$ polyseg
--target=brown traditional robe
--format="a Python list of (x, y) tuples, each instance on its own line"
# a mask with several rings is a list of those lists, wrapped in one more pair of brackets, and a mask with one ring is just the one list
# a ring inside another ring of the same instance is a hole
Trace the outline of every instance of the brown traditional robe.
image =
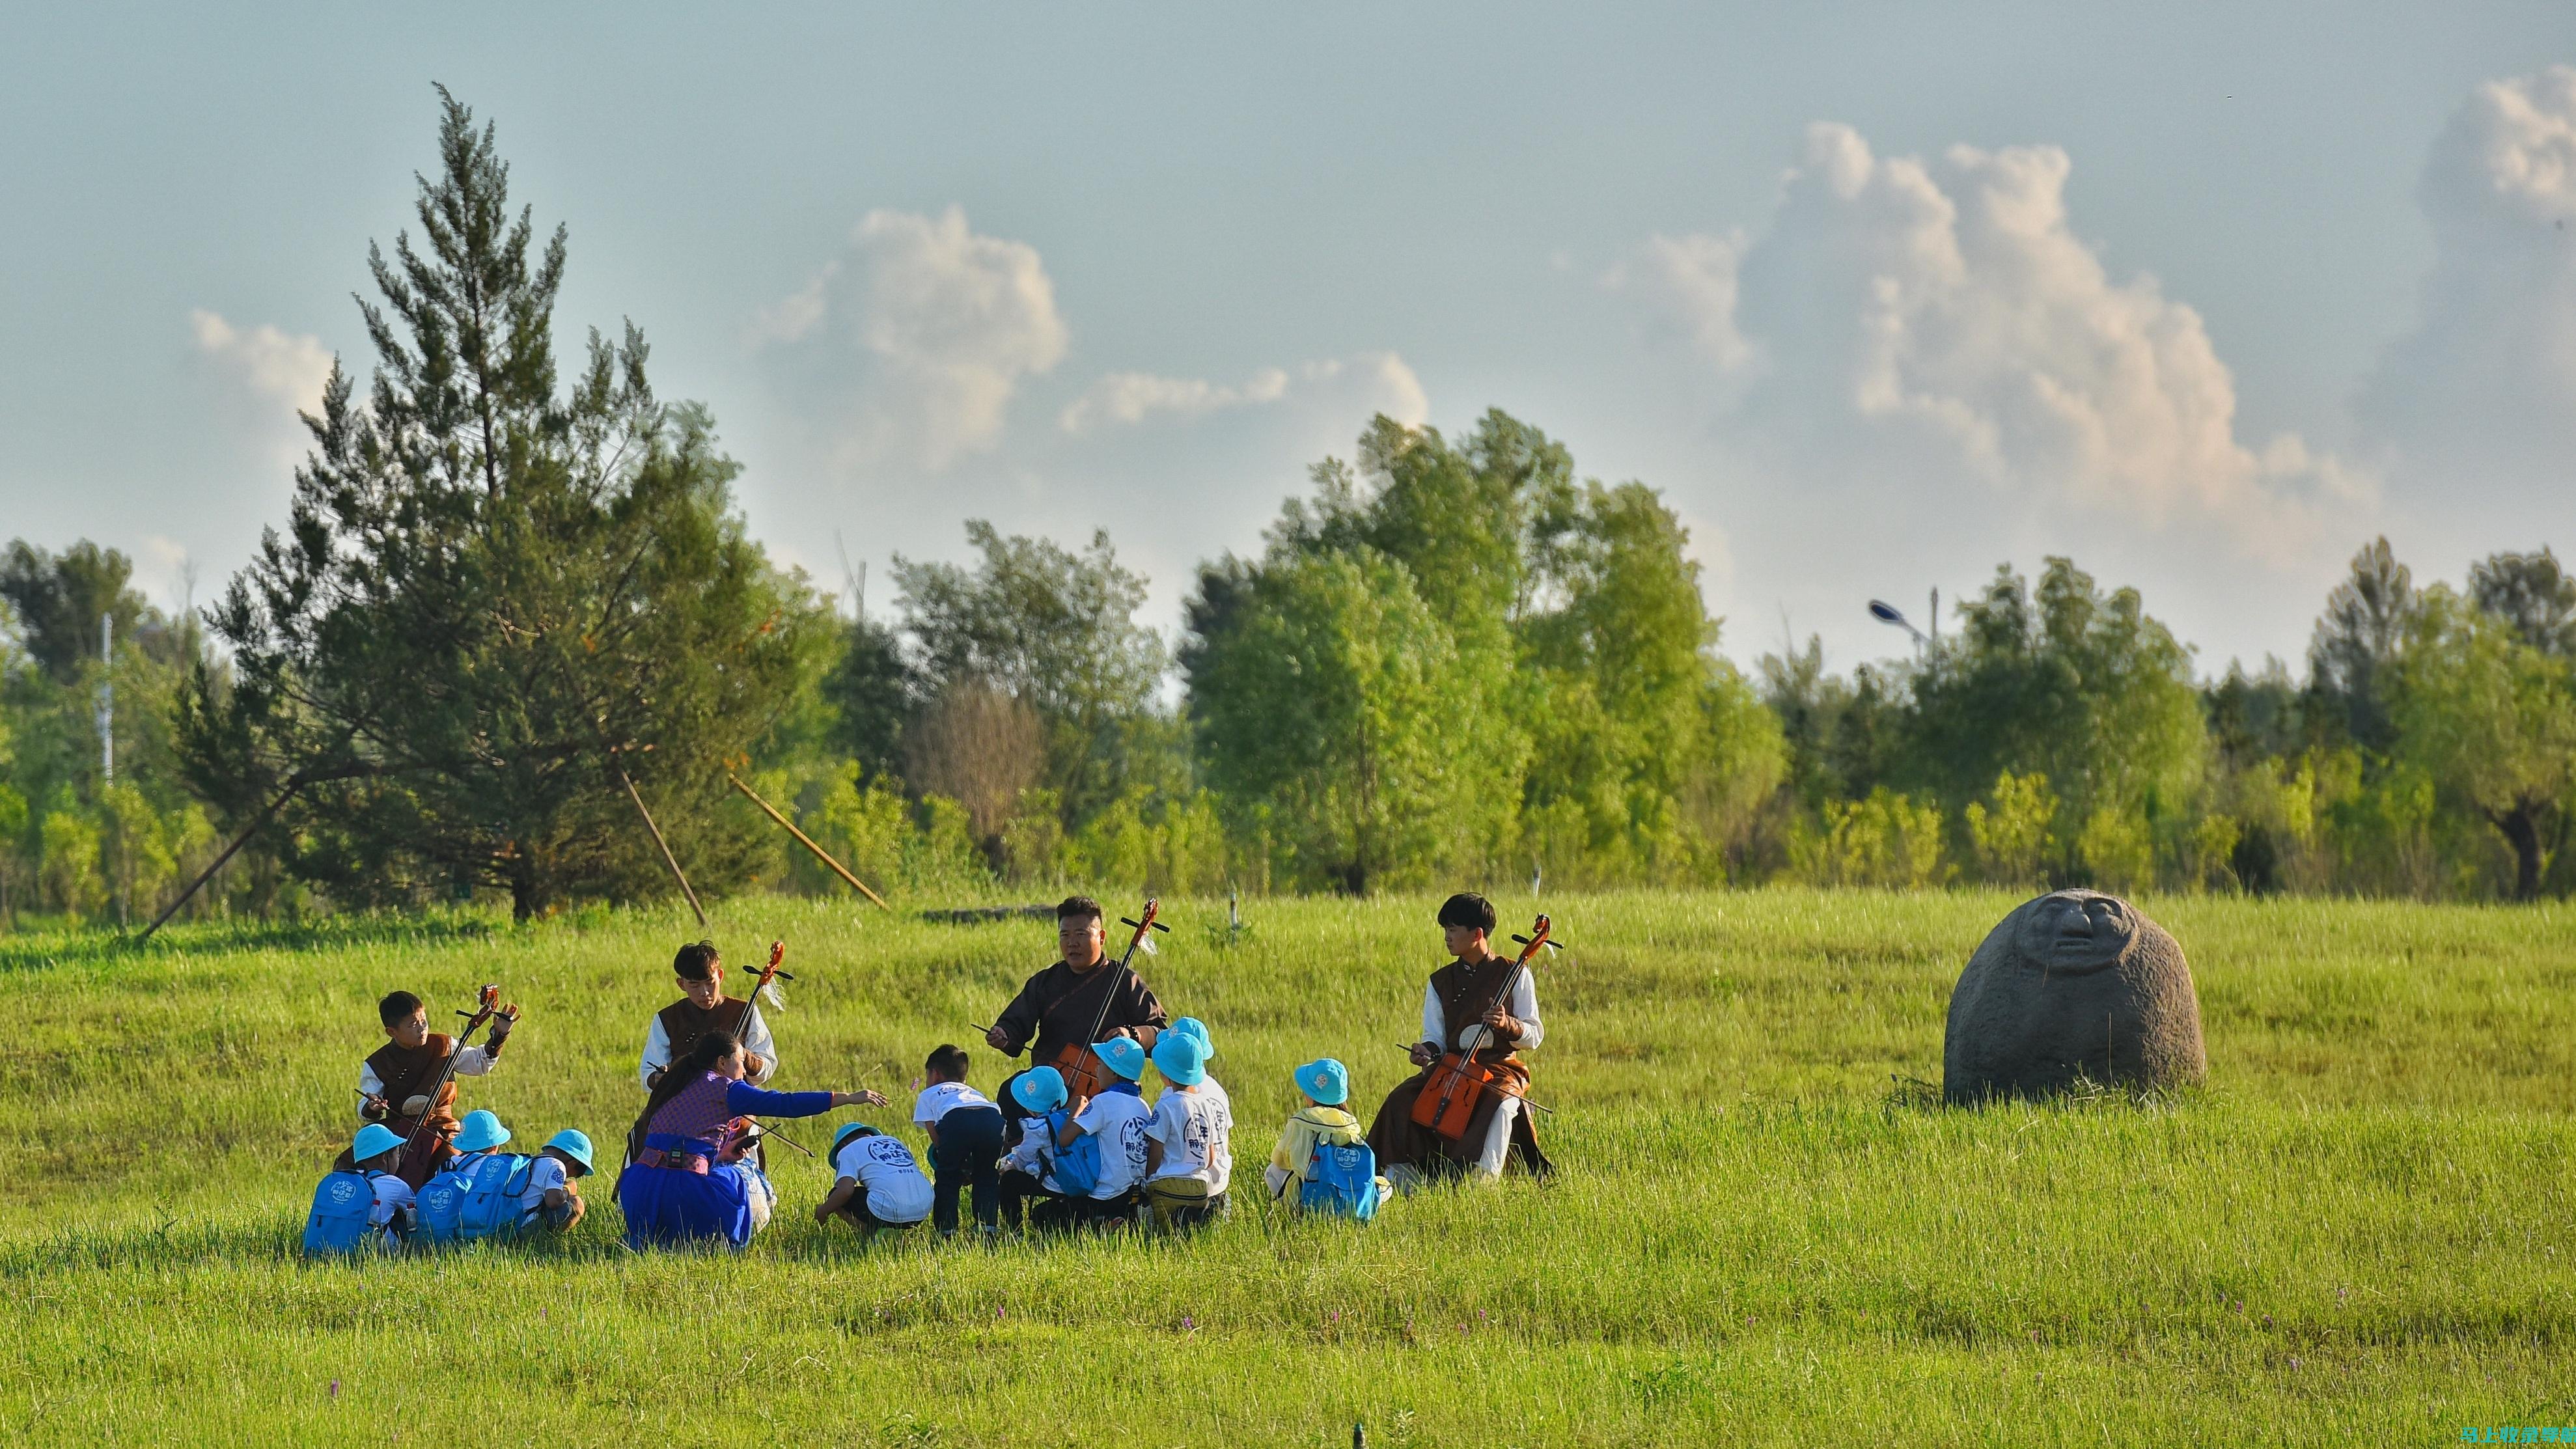
[[(1370, 1127), (1369, 1141), (1381, 1171), (1393, 1165), (1410, 1165), (1427, 1175), (1464, 1172), (1475, 1163), (1500, 1101), (1490, 1089), (1483, 1093), (1462, 1139), (1453, 1143), (1433, 1129), (1415, 1124), (1410, 1117), (1417, 1098), (1430, 1079), (1429, 1067), (1389, 1092)], [(1473, 967), (1455, 960), (1431, 974), (1430, 983), (1440, 1002), (1451, 1040), (1443, 1045), (1455, 1050), (1460, 1033), (1498, 1002), (1514, 972), (1512, 960), (1498, 956)], [(1514, 1118), (1506, 1170), (1514, 1159), (1534, 1176), (1545, 1177), (1554, 1170), (1536, 1142), (1532, 1113), (1525, 1105)], [(1525, 1091), (1531, 1074), (1513, 1047), (1496, 1042), (1476, 1051), (1474, 1060), (1510, 1078), (1515, 1094)]]
[[(1167, 1013), (1139, 975), (1110, 958), (1088, 971), (1078, 972), (1062, 960), (1033, 975), (995, 1021), (1007, 1041), (1006, 1054), (1016, 1056), (1024, 1045), (1032, 1048), (1033, 1063), (1049, 1064), (1063, 1046), (1132, 1035), (1141, 1027), (1162, 1028), (1167, 1025)], [(1096, 1019), (1100, 1024), (1100, 1036), (1085, 1040)]]
[[(441, 1075), (456, 1044), (449, 1035), (429, 1033), (419, 1048), (406, 1049), (390, 1040), (365, 1060), (382, 1085), (382, 1095), (390, 1110), (382, 1122), (408, 1143), (396, 1173), (417, 1192), (454, 1155), (449, 1143), (461, 1126), (452, 1109), (458, 1095), (458, 1084), (450, 1075), (427, 1112), (421, 1116), (405, 1116), (400, 1106), (413, 1096), (426, 1094)], [(334, 1170), (354, 1169), (349, 1149), (344, 1149)]]

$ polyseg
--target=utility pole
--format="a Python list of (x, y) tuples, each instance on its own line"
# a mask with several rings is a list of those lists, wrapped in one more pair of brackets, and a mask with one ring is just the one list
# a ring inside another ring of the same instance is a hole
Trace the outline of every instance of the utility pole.
[(113, 784), (113, 690), (109, 670), (112, 659), (112, 613), (103, 613), (101, 617), (101, 649), (102, 671), (96, 694), (96, 723), (100, 741), (103, 784)]

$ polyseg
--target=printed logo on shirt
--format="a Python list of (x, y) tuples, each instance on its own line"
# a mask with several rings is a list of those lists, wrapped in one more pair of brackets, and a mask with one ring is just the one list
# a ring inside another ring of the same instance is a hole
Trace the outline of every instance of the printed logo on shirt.
[(883, 1136), (864, 1138), (864, 1152), (869, 1159), (883, 1165), (913, 1168), (915, 1164), (908, 1148), (900, 1142)]

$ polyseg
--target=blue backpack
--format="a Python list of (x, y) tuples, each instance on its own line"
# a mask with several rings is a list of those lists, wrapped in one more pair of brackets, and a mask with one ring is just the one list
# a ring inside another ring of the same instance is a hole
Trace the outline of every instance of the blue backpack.
[(1318, 1137), (1298, 1200), (1301, 1210), (1351, 1218), (1364, 1223), (1372, 1221), (1380, 1205), (1374, 1154), (1364, 1139), (1340, 1144)]
[[(1087, 1132), (1078, 1135), (1071, 1144), (1057, 1149), (1053, 1158), (1052, 1176), (1058, 1188), (1069, 1195), (1088, 1196), (1097, 1188), (1103, 1165), (1101, 1147), (1097, 1134)], [(1048, 1114), (1046, 1120), (1051, 1133), (1060, 1132), (1065, 1113), (1058, 1111)]]
[(496, 1153), (473, 1165), (457, 1229), (459, 1238), (473, 1240), (514, 1232), (525, 1222), (521, 1203), (535, 1159), (526, 1155), (504, 1155)]
[(450, 1168), (433, 1176), (416, 1194), (415, 1209), (418, 1230), (432, 1244), (447, 1244), (458, 1240), (471, 1182), (468, 1172)]
[(335, 1171), (326, 1175), (317, 1186), (303, 1239), (304, 1252), (313, 1256), (361, 1253), (373, 1246), (374, 1231), (368, 1222), (376, 1202), (371, 1179), (378, 1175), (351, 1171)]

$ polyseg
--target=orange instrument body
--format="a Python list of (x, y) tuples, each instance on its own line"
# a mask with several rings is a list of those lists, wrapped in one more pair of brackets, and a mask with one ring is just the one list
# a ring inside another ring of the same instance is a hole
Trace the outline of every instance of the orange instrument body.
[[(1515, 1097), (1522, 1095), (1520, 1076), (1478, 1061), (1475, 1054), (1486, 1047), (1490, 1034), (1480, 1021), (1452, 1031), (1452, 1046), (1432, 1065), (1411, 1109), (1410, 1120), (1449, 1141), (1462, 1141), (1486, 1093)], [(1550, 919), (1540, 914), (1496, 1000), (1507, 1007), (1533, 957), (1549, 943)]]
[[(1062, 1045), (1049, 1063), (1058, 1070), (1066, 1084), (1069, 1101), (1095, 1095), (1114, 1078), (1093, 1049), (1100, 1038), (1110, 1004), (1120, 980), (1114, 975), (1104, 984), (1102, 1002), (1086, 1042)], [(1140, 945), (1146, 942), (1149, 930), (1169, 930), (1158, 923), (1159, 900), (1150, 897), (1145, 903), (1140, 921), (1121, 917), (1121, 923), (1136, 928), (1129, 945), (1116, 964), (1120, 973), (1127, 972)]]

